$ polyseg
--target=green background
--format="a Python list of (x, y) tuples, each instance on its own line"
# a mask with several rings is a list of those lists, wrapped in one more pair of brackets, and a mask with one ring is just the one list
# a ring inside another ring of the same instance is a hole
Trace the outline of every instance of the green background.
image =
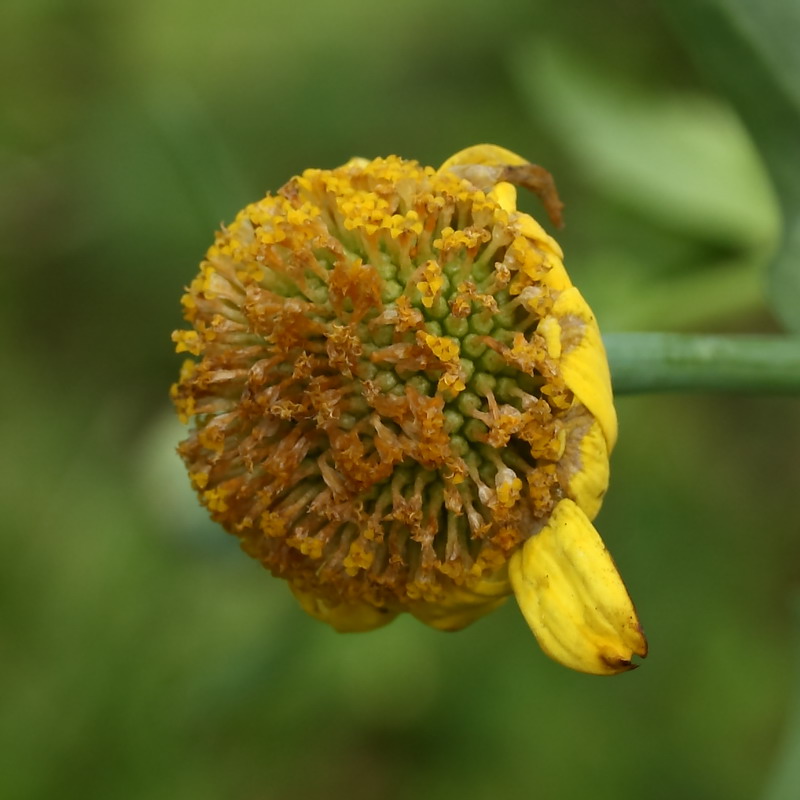
[[(775, 331), (796, 310), (788, 267), (766, 268), (787, 253), (787, 230), (800, 160), (792, 147), (800, 60), (787, 45), (800, 18), (796, 3), (771, 1), (754, 30), (741, 21), (743, 1), (413, 0), (395, 4), (348, 0), (190, 2), (186, 0), (10, 0), (0, 12), (0, 335), (0, 795), (10, 798), (131, 798), (265, 800), (292, 798), (564, 798), (797, 798), (800, 790), (791, 708), (797, 702), (796, 599), (800, 576), (797, 465), (800, 437), (797, 399), (776, 397), (662, 396), (619, 398), (621, 439), (612, 461), (612, 486), (597, 524), (625, 577), (650, 640), (651, 654), (640, 670), (611, 679), (572, 674), (543, 657), (513, 602), (460, 634), (439, 634), (406, 617), (372, 634), (340, 636), (301, 613), (282, 583), (271, 578), (198, 508), (173, 448), (182, 435), (166, 396), (179, 364), (168, 336), (180, 324), (179, 297), (220, 222), (307, 166), (334, 167), (352, 156), (401, 155), (435, 165), (466, 145), (487, 141), (511, 148), (554, 172), (566, 204), (565, 263), (607, 330)], [(768, 308), (769, 290), (786, 300), (777, 317)]]

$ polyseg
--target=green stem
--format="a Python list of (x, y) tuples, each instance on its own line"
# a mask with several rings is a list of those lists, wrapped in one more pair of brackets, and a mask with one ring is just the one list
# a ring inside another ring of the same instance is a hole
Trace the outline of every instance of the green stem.
[(674, 391), (705, 391), (769, 393), (800, 393), (800, 337), (761, 335), (697, 335), (666, 333), (616, 333), (603, 336), (608, 354), (615, 394)]

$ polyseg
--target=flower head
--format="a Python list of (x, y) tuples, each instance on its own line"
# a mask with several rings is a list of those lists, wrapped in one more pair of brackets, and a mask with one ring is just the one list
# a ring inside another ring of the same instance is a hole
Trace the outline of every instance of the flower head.
[(515, 183), (536, 189), (557, 222), (561, 207), (549, 173), (502, 148), (483, 144), (460, 152), (437, 170), (395, 157), (369, 161), (357, 158), (334, 170), (311, 169), (240, 212), (233, 223), (220, 231), (182, 301), (189, 328), (173, 334), (178, 349), (200, 358), (186, 361), (172, 393), (180, 418), (195, 425), (179, 449), (197, 493), (213, 517), (273, 574), (286, 579), (305, 611), (343, 631), (374, 629), (404, 611), (441, 630), (459, 629), (496, 607), (512, 592), (546, 653), (574, 668), (597, 673), (621, 672), (646, 647), (629, 596), (591, 523), (608, 484), (608, 455), (616, 437), (616, 421), (604, 351), (593, 314), (564, 271), (561, 248), (532, 217), (517, 211)]

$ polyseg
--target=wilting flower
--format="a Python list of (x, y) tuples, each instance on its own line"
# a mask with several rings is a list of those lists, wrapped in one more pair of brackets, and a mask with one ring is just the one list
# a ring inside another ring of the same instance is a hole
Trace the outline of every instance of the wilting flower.
[(179, 449), (195, 489), (215, 520), (240, 539), (243, 549), (289, 585), (306, 611), (343, 632), (377, 628), (405, 611), (436, 628), (455, 631), (495, 608), (512, 592), (544, 650), (556, 660), (581, 671), (608, 674), (630, 668), (633, 654), (646, 655), (645, 641), (626, 590), (591, 521), (598, 511), (608, 482), (608, 457), (617, 433), (607, 363), (594, 316), (563, 268), (561, 248), (531, 216), (516, 211), (516, 184), (536, 189), (557, 222), (561, 206), (548, 172), (501, 148), (484, 144), (458, 153), (437, 170), (395, 157), (370, 161), (357, 158), (334, 170), (311, 169), (239, 213), (232, 225), (222, 228), (182, 302), (191, 329), (174, 333), (177, 349), (201, 358), (185, 362), (172, 394), (181, 418), (195, 425)]

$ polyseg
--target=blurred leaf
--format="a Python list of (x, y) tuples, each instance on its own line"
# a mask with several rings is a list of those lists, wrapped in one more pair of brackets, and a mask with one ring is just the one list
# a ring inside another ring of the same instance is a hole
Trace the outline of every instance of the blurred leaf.
[[(647, 256), (631, 248), (627, 250), (604, 247), (583, 257), (581, 264), (586, 274), (580, 285), (591, 296), (593, 308), (602, 309), (602, 322), (614, 331), (673, 330), (680, 329), (688, 331), (718, 325), (729, 325), (732, 319), (750, 319), (759, 310), (760, 278), (759, 264), (755, 255), (747, 254), (737, 257), (710, 258), (707, 252), (686, 249), (685, 269), (680, 270), (658, 258), (651, 250), (647, 269), (641, 260)], [(607, 280), (611, 274), (615, 280)]]
[(135, 482), (133, 489), (138, 491), (141, 506), (149, 511), (167, 536), (174, 537), (174, 543), (217, 559), (228, 558), (238, 560), (242, 556), (236, 538), (226, 534), (222, 528), (209, 517), (189, 483), (184, 466), (177, 452), (177, 443), (187, 436), (187, 428), (179, 422), (171, 408), (166, 408), (140, 433), (137, 451), (131, 460)]
[(608, 196), (670, 228), (706, 242), (759, 250), (772, 241), (776, 228), (774, 204), (767, 179), (744, 129), (726, 106), (702, 95), (653, 93), (567, 49), (535, 39), (516, 54), (515, 73), (529, 101), (530, 114), (538, 123), (548, 125), (581, 169), (583, 176)]
[(741, 114), (760, 148), (778, 192), (784, 216), (784, 227), (781, 244), (770, 273), (770, 299), (778, 315), (790, 329), (800, 330), (800, 128), (800, 5), (794, 0), (670, 0), (661, 2), (665, 11), (673, 20), (677, 33), (684, 39), (697, 63), (729, 97)]

